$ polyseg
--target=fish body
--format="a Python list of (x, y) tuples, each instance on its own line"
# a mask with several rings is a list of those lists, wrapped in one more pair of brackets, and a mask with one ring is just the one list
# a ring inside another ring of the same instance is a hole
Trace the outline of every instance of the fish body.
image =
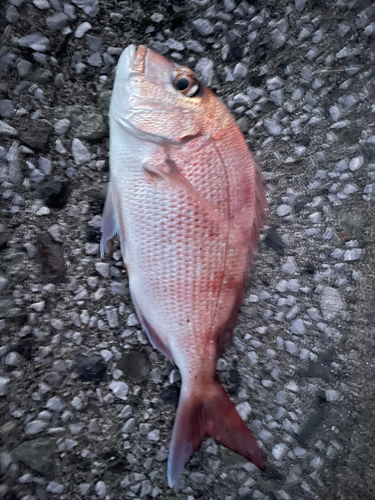
[(110, 179), (103, 217), (101, 250), (114, 234), (119, 234), (124, 262), (128, 272), (131, 296), (139, 318), (152, 344), (177, 365), (181, 373), (182, 386), (169, 454), (168, 469), (168, 484), (173, 487), (189, 458), (207, 434), (264, 468), (264, 459), (255, 439), (242, 421), (215, 374), (217, 358), (229, 343), (236, 322), (251, 259), (267, 205), (260, 176), (242, 135), (227, 109), (211, 91), (197, 82), (192, 71), (177, 65), (141, 45), (137, 50), (132, 44), (122, 54), (118, 64), (110, 108)]

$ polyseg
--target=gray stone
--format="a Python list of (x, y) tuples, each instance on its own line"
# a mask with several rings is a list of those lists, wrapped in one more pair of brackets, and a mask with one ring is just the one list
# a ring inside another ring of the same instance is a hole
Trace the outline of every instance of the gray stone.
[(13, 105), (12, 101), (11, 101), (7, 99), (0, 101), (0, 116), (3, 117), (9, 117), (13, 115), (15, 111)]
[(275, 47), (278, 48), (282, 47), (286, 41), (286, 38), (284, 34), (278, 29), (274, 29), (271, 33), (271, 39)]
[(248, 73), (248, 67), (243, 63), (240, 62), (236, 64), (236, 65), (233, 72), (233, 77), (236, 79), (242, 79), (246, 77)]
[(95, 264), (95, 268), (98, 273), (102, 276), (104, 277), (108, 277), (109, 275), (109, 264), (107, 263), (102, 262), (98, 262), (96, 263)]
[(118, 361), (117, 366), (124, 373), (124, 377), (130, 382), (135, 383), (139, 383), (147, 379), (150, 371), (150, 364), (147, 356), (144, 352), (136, 351), (131, 351), (123, 354), (121, 360)]
[(34, 72), (32, 76), (33, 81), (37, 82), (41, 85), (46, 86), (50, 84), (53, 80), (53, 72), (46, 68), (37, 68)]
[(105, 482), (101, 481), (98, 481), (96, 484), (95, 489), (96, 493), (99, 498), (105, 498), (106, 494), (106, 486)]
[(90, 153), (86, 147), (79, 139), (75, 138), (74, 138), (72, 142), (72, 154), (76, 165), (81, 165), (88, 162), (91, 158), (91, 154)]
[(284, 204), (278, 206), (276, 212), (279, 217), (283, 217), (290, 214), (291, 213), (291, 209), (290, 205)]
[(116, 62), (113, 57), (106, 53), (104, 53), (103, 56), (103, 61), (105, 65), (105, 66), (109, 67), (114, 66)]
[(100, 248), (98, 243), (90, 243), (90, 242), (85, 244), (85, 251), (86, 255), (95, 255), (99, 253), (99, 250)]
[(128, 392), (129, 388), (127, 384), (125, 382), (117, 381), (112, 381), (109, 385), (109, 389), (111, 389), (115, 396), (119, 398), (119, 399), (126, 400), (126, 396)]
[(59, 135), (62, 135), (66, 133), (69, 129), (71, 125), (71, 123), (69, 119), (65, 118), (60, 120), (55, 123), (54, 128), (55, 132)]
[(333, 402), (338, 400), (340, 396), (340, 394), (338, 391), (334, 390), (326, 390), (326, 398), (328, 402)]
[(103, 63), (100, 53), (94, 53), (88, 58), (87, 62), (90, 66), (97, 67), (101, 67)]
[(90, 51), (94, 53), (99, 52), (100, 49), (102, 44), (102, 39), (99, 37), (90, 35), (86, 35), (86, 37), (85, 37), (87, 45)]
[(111, 12), (110, 15), (110, 19), (116, 24), (118, 24), (124, 16), (120, 13)]
[(272, 448), (272, 453), (273, 457), (277, 460), (281, 460), (284, 456), (286, 453), (288, 449), (287, 445), (283, 443), (278, 443), (280, 444), (275, 445), (273, 449)]
[(62, 12), (58, 12), (53, 15), (46, 18), (46, 24), (49, 29), (54, 30), (59, 30), (63, 29), (66, 25), (68, 20), (68, 16), (64, 13)]
[(33, 0), (33, 3), (37, 8), (41, 10), (45, 10), (50, 8), (50, 3), (47, 1), (49, 0)]
[(18, 11), (15, 6), (12, 5), (8, 7), (6, 11), (6, 21), (12, 24), (16, 23), (19, 19), (20, 16)]
[(293, 257), (288, 257), (286, 262), (282, 267), (282, 271), (287, 274), (292, 275), (297, 271), (297, 269), (295, 261)]
[(84, 139), (90, 141), (95, 141), (108, 136), (108, 127), (103, 114), (98, 109), (93, 106), (84, 106), (77, 105), (73, 106), (66, 107), (66, 117), (71, 120), (72, 128), (72, 132), (75, 137), (79, 139)]
[(150, 481), (149, 480), (146, 480), (142, 481), (142, 486), (140, 496), (142, 498), (150, 494), (152, 490), (152, 486)]
[(304, 324), (301, 318), (297, 318), (293, 320), (290, 327), (291, 332), (298, 335), (303, 335), (306, 331), (305, 325)]
[(7, 354), (5, 360), (5, 364), (9, 366), (18, 366), (22, 363), (23, 359), (21, 355), (19, 353), (12, 351)]
[(195, 28), (201, 35), (206, 37), (212, 34), (214, 30), (213, 26), (210, 21), (206, 20), (208, 19), (199, 18), (192, 23)]
[(195, 71), (199, 74), (200, 79), (204, 84), (208, 86), (211, 85), (212, 79), (214, 75), (214, 64), (212, 60), (204, 57), (200, 59), (197, 63), (195, 67)]
[(347, 261), (355, 261), (360, 259), (362, 255), (362, 250), (358, 248), (352, 248), (354, 249), (349, 249), (345, 251), (344, 256), (344, 260)]
[(156, 442), (160, 440), (160, 431), (159, 429), (155, 429), (151, 431), (147, 434), (147, 439), (151, 440)]
[(276, 76), (276, 77), (271, 78), (266, 81), (267, 89), (269, 91), (280, 89), (282, 87), (284, 83), (282, 79), (280, 77)]
[(82, 9), (85, 13), (91, 17), (95, 17), (99, 11), (99, 0), (72, 0), (75, 5)]
[(4, 121), (0, 121), (0, 136), (5, 136), (12, 137), (18, 135), (18, 134), (17, 130), (5, 122)]
[(22, 47), (27, 47), (39, 52), (43, 52), (47, 50), (49, 45), (49, 39), (40, 33), (38, 32), (34, 32), (19, 39), (18, 44)]
[(118, 316), (117, 311), (115, 308), (109, 308), (111, 309), (106, 309), (106, 313), (108, 324), (110, 328), (118, 328), (119, 326)]
[(122, 428), (122, 433), (126, 433), (127, 434), (133, 432), (135, 428), (135, 424), (136, 422), (135, 418), (129, 418), (125, 423)]
[(283, 127), (278, 123), (271, 119), (266, 118), (265, 120), (264, 118), (264, 124), (267, 130), (270, 134), (275, 136), (280, 135), (283, 131)]
[(10, 381), (10, 379), (5, 377), (0, 376), (0, 396), (5, 396), (7, 393), (8, 385)]
[(55, 447), (53, 441), (46, 439), (35, 439), (26, 441), (15, 448), (11, 453), (14, 459), (22, 461), (22, 462), (33, 470), (44, 475), (52, 473), (55, 467), (55, 461), (54, 457)]
[(276, 106), (281, 107), (283, 104), (283, 93), (282, 89), (276, 89), (278, 90), (273, 90), (270, 92), (270, 96), (272, 100), (275, 104)]
[(200, 53), (204, 51), (204, 49), (202, 45), (198, 42), (194, 40), (188, 40), (185, 44), (186, 48), (196, 53)]
[(88, 492), (91, 486), (89, 483), (82, 483), (78, 485), (78, 488), (81, 494), (81, 495), (85, 496)]
[(60, 400), (58, 397), (55, 396), (47, 400), (46, 407), (47, 409), (58, 413), (62, 412), (64, 410), (65, 406)]
[(62, 89), (65, 85), (66, 84), (64, 74), (62, 73), (58, 73), (55, 78), (54, 81), (54, 86), (60, 89)]
[(351, 171), (353, 171), (357, 170), (363, 166), (364, 162), (364, 157), (362, 156), (354, 158), (350, 161), (349, 167)]
[(92, 25), (88, 22), (82, 22), (77, 28), (74, 35), (76, 39), (77, 38), (83, 38), (84, 35), (91, 29), (92, 29)]
[(25, 430), (26, 434), (30, 435), (34, 435), (41, 432), (46, 428), (47, 424), (46, 422), (39, 420), (34, 420), (32, 421), (27, 423), (25, 427)]
[(48, 492), (50, 492), (54, 494), (61, 494), (64, 490), (64, 485), (61, 484), (55, 481), (52, 481), (48, 483), (46, 490)]
[(18, 141), (14, 141), (9, 149), (7, 155), (6, 153), (6, 158), (8, 162), (9, 168), (9, 180), (13, 185), (17, 185), (21, 179), (21, 169), (19, 153), (19, 145)]

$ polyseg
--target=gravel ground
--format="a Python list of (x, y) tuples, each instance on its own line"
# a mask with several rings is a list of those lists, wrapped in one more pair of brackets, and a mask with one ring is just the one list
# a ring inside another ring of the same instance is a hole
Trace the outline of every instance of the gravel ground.
[[(166, 2), (93, 0), (4, 0), (0, 6), (0, 335), (0, 499), (151, 498), (233, 500), (375, 499), (375, 445), (373, 417), (375, 412), (374, 355), (375, 299), (375, 224), (374, 217), (375, 149), (374, 61), (375, 5), (365, 0), (274, 0), (249, 2), (200, 0)], [(134, 313), (116, 239), (102, 261), (99, 255), (100, 221), (108, 178), (108, 104), (118, 55), (130, 43), (144, 43), (199, 72), (232, 111), (262, 167), (269, 186), (270, 213), (237, 326), (234, 345), (217, 364), (222, 382), (267, 455), (268, 467), (263, 475), (247, 461), (207, 439), (186, 467), (180, 492), (167, 487), (166, 458), (180, 388), (179, 372), (149, 345)]]

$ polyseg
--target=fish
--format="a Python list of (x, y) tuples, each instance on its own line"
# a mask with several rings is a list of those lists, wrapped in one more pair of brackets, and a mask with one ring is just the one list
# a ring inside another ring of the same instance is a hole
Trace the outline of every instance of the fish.
[(260, 230), (265, 221), (267, 203), (262, 176), (240, 130), (228, 110), (215, 94), (198, 81), (191, 69), (178, 65), (143, 45), (129, 45), (122, 53), (118, 62), (110, 105), (110, 175), (101, 228), (101, 256), (109, 239), (119, 234), (122, 256), (128, 275), (131, 297), (140, 322), (151, 343), (179, 368), (181, 376), (181, 389), (168, 457), (168, 483), (171, 488), (177, 487), (179, 478), (189, 458), (198, 449), (206, 435), (245, 457), (264, 471), (265, 459), (256, 440), (239, 415), (216, 374), (217, 361), (231, 341)]

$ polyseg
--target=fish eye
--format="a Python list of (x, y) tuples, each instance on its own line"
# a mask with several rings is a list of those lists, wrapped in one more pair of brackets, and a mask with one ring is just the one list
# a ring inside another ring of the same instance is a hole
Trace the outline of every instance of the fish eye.
[(182, 77), (176, 81), (175, 82), (175, 88), (178, 90), (183, 91), (187, 89), (189, 85), (189, 83), (187, 79), (183, 77)]
[(186, 70), (183, 72), (178, 72), (175, 77), (173, 84), (174, 88), (186, 97), (192, 98), (197, 96), (200, 91), (200, 86), (199, 82), (195, 78), (193, 72), (190, 70)]

